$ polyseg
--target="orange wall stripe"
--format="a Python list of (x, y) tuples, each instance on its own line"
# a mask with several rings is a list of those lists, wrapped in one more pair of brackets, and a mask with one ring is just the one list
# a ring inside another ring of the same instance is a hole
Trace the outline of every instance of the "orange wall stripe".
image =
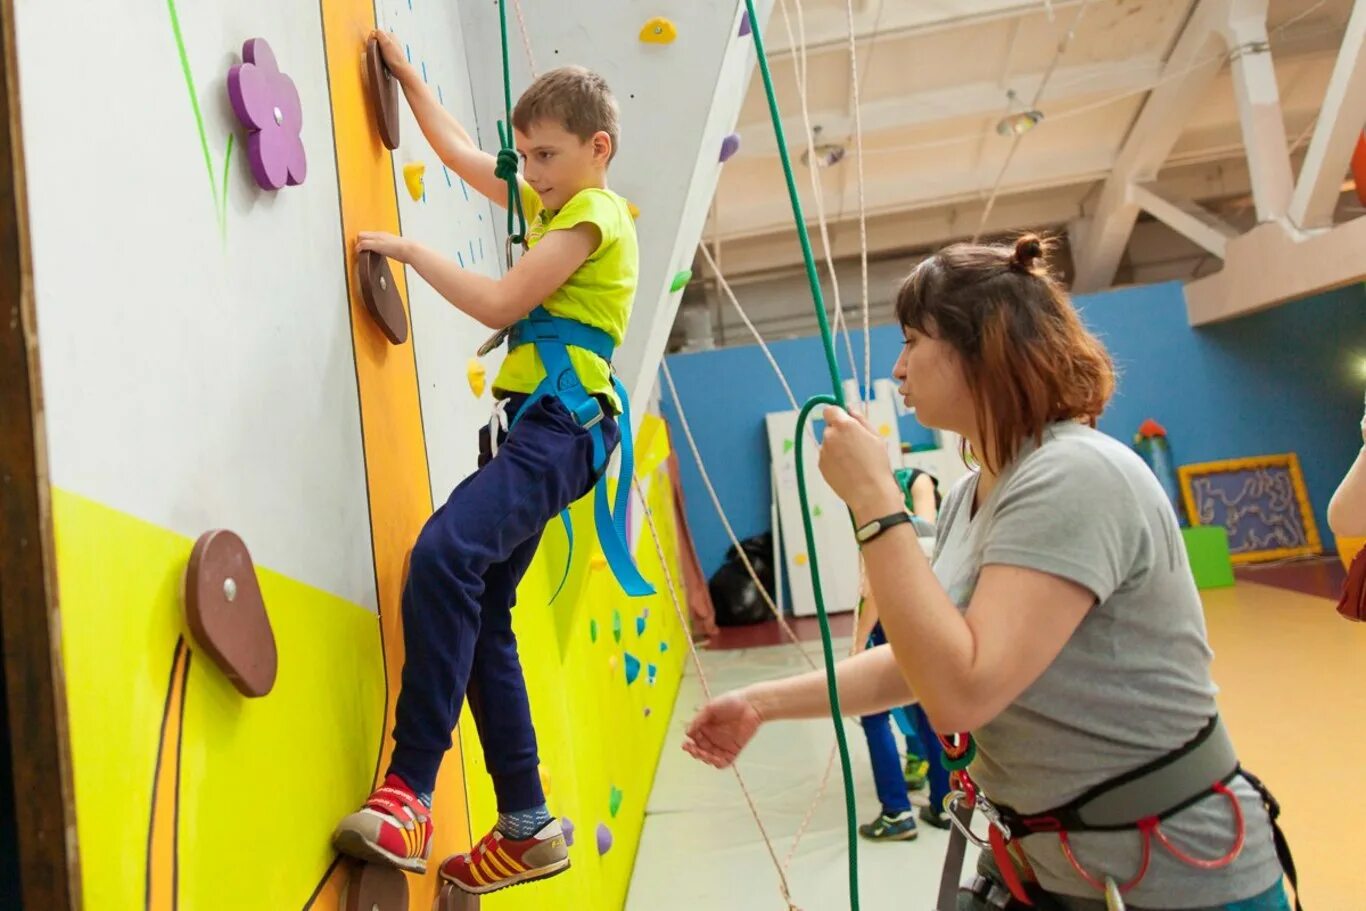
[[(343, 262), (348, 282), (379, 607), (388, 685), (385, 736), (376, 777), (382, 774), (392, 749), (390, 737), (403, 660), (401, 598), (407, 556), (432, 508), (413, 343), (392, 346), (372, 323), (360, 299), (356, 273), (355, 239), (361, 230), (400, 231), (393, 164), (376, 131), (364, 84), (363, 60), (365, 43), (376, 22), (372, 0), (322, 0), (321, 6), (332, 111), (343, 240)], [(468, 815), (459, 745), (447, 756), (438, 779), (434, 810), (433, 861), (469, 847)], [(415, 911), (430, 909), (438, 887), (434, 862), (425, 880), (410, 879), (410, 907)], [(405, 305), (408, 298), (404, 270), (394, 270)], [(333, 890), (324, 888), (315, 907), (328, 907), (324, 900)], [(334, 876), (346, 873), (343, 864)]]

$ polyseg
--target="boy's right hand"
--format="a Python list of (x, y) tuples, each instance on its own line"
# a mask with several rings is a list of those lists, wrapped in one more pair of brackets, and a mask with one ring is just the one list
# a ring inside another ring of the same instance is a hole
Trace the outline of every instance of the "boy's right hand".
[(404, 70), (411, 67), (403, 48), (392, 34), (379, 29), (374, 29), (370, 36), (377, 40), (383, 61), (392, 73), (397, 77)]

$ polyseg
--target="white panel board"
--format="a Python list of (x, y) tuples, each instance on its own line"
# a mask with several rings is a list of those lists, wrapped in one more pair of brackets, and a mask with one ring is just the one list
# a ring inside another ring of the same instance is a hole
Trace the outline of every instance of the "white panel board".
[[(231, 527), (245, 538), (259, 563), (373, 609), (375, 596), (350, 317), (345, 283), (327, 77), (318, 4), (243, 0), (227, 4), (179, 3), (181, 35), (205, 129), (202, 144), (166, 3), (19, 0), (17, 13), (28, 194), (53, 484), (191, 537), (211, 527)], [(265, 37), (301, 94), (308, 173), (305, 184), (269, 194), (249, 176), (239, 128), (226, 99), (225, 77), (246, 38)], [(221, 228), (217, 205), (229, 136), (235, 136)]]

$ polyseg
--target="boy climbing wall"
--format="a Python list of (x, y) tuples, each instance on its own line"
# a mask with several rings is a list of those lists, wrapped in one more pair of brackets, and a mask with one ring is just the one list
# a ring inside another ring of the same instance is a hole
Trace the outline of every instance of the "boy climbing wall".
[[(385, 780), (359, 811), (341, 820), (333, 840), (342, 853), (416, 872), (425, 872), (432, 836), (431, 793), (463, 700), (468, 699), (495, 789), (500, 818), (470, 852), (443, 861), (440, 876), (469, 893), (484, 893), (557, 874), (570, 866), (561, 824), (549, 813), (540, 780), (536, 738), (510, 618), (516, 590), (548, 522), (594, 487), (620, 437), (617, 419), (625, 403), (614, 387), (609, 358), (624, 337), (637, 283), (638, 245), (627, 201), (607, 189), (606, 175), (618, 141), (618, 106), (602, 77), (577, 66), (543, 74), (521, 97), (511, 117), (524, 170), (518, 183), (528, 223), (528, 252), (500, 280), (467, 271), (429, 249), (391, 234), (361, 233), (357, 246), (408, 264), (453, 305), (494, 330), (510, 328), (509, 353), (494, 383), (495, 414), (480, 436), (479, 467), (428, 520), (413, 549), (402, 604), (406, 657), (396, 711), (395, 748)], [(481, 150), (425, 84), (393, 37), (375, 32), (385, 62), (400, 83), (425, 137), (444, 163), (484, 196), (505, 206), (508, 186), (495, 172), (496, 158)]]

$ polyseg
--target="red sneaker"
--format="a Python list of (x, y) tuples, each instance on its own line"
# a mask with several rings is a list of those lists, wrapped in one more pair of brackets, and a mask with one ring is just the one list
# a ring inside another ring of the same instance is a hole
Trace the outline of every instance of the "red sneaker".
[(397, 776), (391, 774), (366, 802), (362, 809), (344, 818), (337, 827), (333, 836), (334, 847), (341, 853), (363, 860), (384, 863), (409, 872), (425, 873), (433, 834), (430, 810)]
[(570, 866), (565, 838), (559, 820), (553, 820), (529, 839), (515, 840), (506, 838), (496, 828), (480, 840), (469, 854), (457, 854), (444, 861), (439, 869), (441, 877), (467, 893), (484, 894), (517, 884), (548, 878), (562, 872)]

